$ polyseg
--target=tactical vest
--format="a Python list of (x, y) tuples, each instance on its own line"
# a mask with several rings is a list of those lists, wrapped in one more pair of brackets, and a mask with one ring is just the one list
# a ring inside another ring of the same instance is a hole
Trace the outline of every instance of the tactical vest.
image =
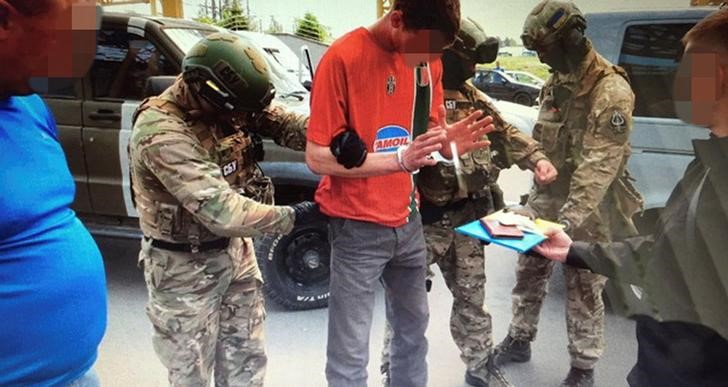
[[(227, 135), (221, 135), (222, 131), (184, 112), (172, 101), (159, 97), (153, 97), (145, 100), (135, 112), (133, 118), (133, 124), (144, 111), (152, 109), (184, 121), (184, 130), (178, 135), (186, 137), (191, 133), (196, 137), (215, 163), (220, 166), (220, 171), (225, 180), (240, 194), (262, 203), (273, 204), (273, 185), (270, 179), (263, 175), (254, 157), (251, 137), (247, 132), (230, 129)], [(208, 230), (195, 219), (192, 213), (183, 208), (176, 198), (166, 191), (162, 184), (146, 167), (134, 164), (133, 159), (130, 164), (132, 173), (136, 179), (132, 179), (132, 192), (139, 215), (141, 228), (145, 236), (166, 241), (194, 244), (220, 238)]]
[[(599, 82), (610, 75), (617, 74), (629, 82), (628, 74), (621, 68), (610, 64), (597, 53), (593, 65), (598, 66), (598, 71), (589, 71), (572, 89), (567, 85), (555, 85), (548, 81), (541, 93), (541, 108), (533, 132), (533, 138), (541, 143), (547, 156), (559, 172), (560, 177), (570, 177), (565, 181), (567, 185), (574, 171), (582, 162), (583, 139), (588, 125), (587, 119), (591, 111), (590, 100), (591, 93)], [(612, 215), (619, 214), (613, 221), (619, 221), (627, 236), (637, 233), (630, 218), (643, 207), (643, 200), (626, 168), (629, 152), (629, 148), (615, 180), (610, 189), (616, 208)], [(564, 192), (568, 192), (568, 187), (564, 187)]]
[[(489, 196), (490, 191), (489, 186), (494, 183), (497, 178), (497, 168), (493, 167), (490, 148), (481, 148), (459, 157), (461, 168), (461, 176), (457, 176), (456, 171), (453, 165), (440, 162), (434, 166), (422, 168), (418, 182), (419, 191), (428, 202), (438, 206), (443, 206), (470, 197), (482, 197)], [(476, 101), (472, 96), (457, 90), (445, 90), (444, 95), (448, 122), (456, 122), (466, 117), (475, 110)]]

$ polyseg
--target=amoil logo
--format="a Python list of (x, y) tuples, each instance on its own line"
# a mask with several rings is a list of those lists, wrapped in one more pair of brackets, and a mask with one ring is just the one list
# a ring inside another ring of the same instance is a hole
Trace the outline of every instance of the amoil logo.
[(378, 130), (373, 146), (373, 151), (376, 153), (380, 153), (395, 152), (398, 147), (410, 144), (410, 133), (402, 127), (393, 125), (384, 127)]

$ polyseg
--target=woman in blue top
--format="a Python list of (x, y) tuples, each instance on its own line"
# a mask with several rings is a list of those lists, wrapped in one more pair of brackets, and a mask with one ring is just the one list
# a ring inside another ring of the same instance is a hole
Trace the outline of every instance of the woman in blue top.
[[(78, 55), (69, 61), (65, 60), (74, 50), (62, 44), (71, 33), (71, 15), (80, 9), (72, 7), (72, 0), (0, 0), (0, 87), (0, 266), (0, 386), (85, 386), (106, 326), (105, 274), (100, 253), (95, 243), (69, 206), (74, 198), (75, 186), (58, 139), (57, 128), (49, 110), (37, 95), (29, 95), (28, 81), (30, 77), (47, 75), (73, 77), (89, 66), (80, 66)], [(58, 63), (57, 67), (49, 68), (48, 63)]]

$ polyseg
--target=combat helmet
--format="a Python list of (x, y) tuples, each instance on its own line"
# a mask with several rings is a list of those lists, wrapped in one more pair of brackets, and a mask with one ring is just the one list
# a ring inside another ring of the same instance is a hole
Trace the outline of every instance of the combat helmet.
[(578, 28), (583, 32), (586, 28), (586, 21), (582, 13), (575, 4), (569, 1), (543, 0), (531, 12), (526, 19), (521, 37), (524, 47), (531, 50), (538, 50), (538, 48), (548, 47), (574, 28)]
[(275, 90), (270, 80), (269, 70), (263, 55), (247, 40), (231, 33), (213, 33), (202, 39), (192, 47), (183, 60), (182, 65), (183, 77), (186, 83), (199, 85), (200, 96), (215, 107), (224, 111), (259, 111), (268, 106), (275, 95)]
[(460, 28), (453, 44), (448, 48), (474, 63), (492, 63), (496, 58), (498, 53), (499, 43), (497, 38), (487, 36), (482, 27), (476, 22), (470, 18), (462, 18), (460, 24)]

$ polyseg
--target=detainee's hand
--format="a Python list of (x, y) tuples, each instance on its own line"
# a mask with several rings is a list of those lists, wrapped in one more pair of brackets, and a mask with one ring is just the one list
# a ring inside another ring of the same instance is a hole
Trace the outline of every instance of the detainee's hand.
[(559, 229), (552, 229), (545, 232), (548, 239), (532, 249), (546, 258), (554, 261), (564, 263), (566, 259), (569, 249), (573, 242), (567, 233)]
[(443, 129), (447, 134), (446, 141), (443, 142), (440, 154), (448, 159), (452, 159), (451, 143), (455, 144), (458, 154), (462, 155), (477, 149), (483, 148), (489, 146), (490, 142), (484, 139), (485, 135), (491, 132), (495, 129), (492, 123), (493, 119), (490, 115), (482, 118), (482, 112), (478, 110), (474, 112), (467, 117), (453, 124), (448, 124), (446, 120), (446, 110), (443, 104), (438, 109), (438, 126), (434, 129)]
[(552, 183), (557, 178), (558, 174), (557, 170), (554, 166), (550, 161), (546, 159), (542, 159), (537, 162), (534, 172), (535, 182), (539, 185), (546, 185)]
[(435, 165), (437, 161), (429, 155), (437, 151), (442, 151), (442, 144), (447, 138), (445, 130), (434, 128), (416, 137), (402, 154), (402, 162), (408, 171), (415, 171), (422, 167)]

